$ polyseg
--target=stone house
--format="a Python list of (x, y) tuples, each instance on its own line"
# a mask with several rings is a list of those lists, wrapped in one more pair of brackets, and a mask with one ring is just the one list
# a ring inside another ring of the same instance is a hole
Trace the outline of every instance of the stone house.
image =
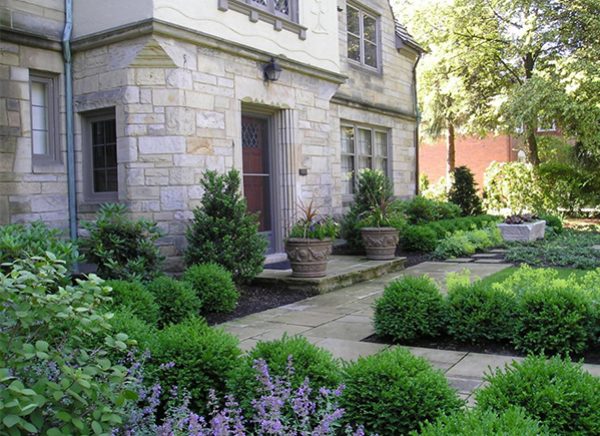
[(171, 268), (176, 268), (185, 245), (185, 229), (202, 194), (199, 182), (205, 169), (223, 172), (234, 167), (243, 174), (244, 192), (252, 211), (261, 212), (261, 231), (271, 239), (270, 252), (282, 252), (285, 234), (297, 217), (298, 204), (313, 201), (322, 214), (340, 214), (352, 202), (354, 173), (363, 168), (378, 168), (390, 175), (398, 198), (416, 194), (417, 138), (415, 71), (421, 49), (394, 18), (388, 0), (36, 0), (14, 0), (0, 8), (0, 224), (41, 220), (52, 226), (68, 229), (76, 237), (81, 220), (89, 220), (103, 202), (124, 202), (133, 215), (157, 221), (166, 234), (160, 243)]

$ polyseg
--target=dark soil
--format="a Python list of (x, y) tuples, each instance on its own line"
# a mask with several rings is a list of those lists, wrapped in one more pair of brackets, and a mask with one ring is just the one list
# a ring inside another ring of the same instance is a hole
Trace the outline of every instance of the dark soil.
[(296, 302), (315, 295), (310, 292), (295, 290), (269, 289), (257, 286), (248, 285), (240, 288), (240, 297), (237, 307), (233, 313), (225, 314), (208, 314), (205, 317), (210, 325), (218, 324), (238, 318)]
[[(476, 345), (469, 343), (463, 343), (455, 340), (448, 336), (442, 336), (434, 339), (424, 338), (409, 342), (395, 343), (390, 338), (380, 337), (376, 335), (372, 335), (361, 342), (366, 342), (389, 345), (399, 345), (424, 348), (453, 351), (500, 355), (525, 357), (525, 355), (517, 351), (509, 344), (497, 342), (487, 342)], [(600, 349), (594, 349), (587, 352), (582, 356), (572, 356), (573, 361), (579, 361), (583, 359), (584, 363), (593, 364), (600, 364)]]
[(406, 257), (405, 268), (414, 266), (418, 264), (432, 260), (432, 255), (429, 253), (425, 253), (405, 252), (399, 251), (395, 254), (399, 257)]

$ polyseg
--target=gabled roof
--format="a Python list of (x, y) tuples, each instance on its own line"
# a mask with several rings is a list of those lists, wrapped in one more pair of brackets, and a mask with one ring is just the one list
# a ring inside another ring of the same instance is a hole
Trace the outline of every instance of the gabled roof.
[(414, 38), (408, 31), (405, 26), (396, 19), (395, 24), (396, 44), (398, 49), (399, 49), (405, 46), (409, 47), (416, 51), (420, 53), (424, 53), (424, 50), (418, 43)]

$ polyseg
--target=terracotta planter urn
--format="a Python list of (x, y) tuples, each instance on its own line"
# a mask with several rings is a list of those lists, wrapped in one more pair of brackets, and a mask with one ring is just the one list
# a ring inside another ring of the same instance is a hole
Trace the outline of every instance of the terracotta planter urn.
[(365, 247), (367, 255), (367, 259), (372, 260), (389, 260), (394, 259), (397, 245), (399, 241), (399, 233), (397, 229), (390, 227), (366, 227), (361, 230), (363, 243)]
[(327, 239), (321, 240), (317, 239), (289, 238), (286, 243), (286, 252), (292, 268), (292, 277), (301, 278), (318, 278), (326, 276), (329, 256), (332, 252), (332, 239)]

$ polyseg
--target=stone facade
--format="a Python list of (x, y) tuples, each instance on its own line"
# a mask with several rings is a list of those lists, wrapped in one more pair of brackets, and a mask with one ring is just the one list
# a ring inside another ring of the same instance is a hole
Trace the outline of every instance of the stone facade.
[[(354, 122), (388, 129), (390, 138), (390, 172), (397, 196), (410, 197), (416, 192), (415, 125), (412, 82), (417, 50), (398, 47), (394, 18), (386, 0), (365, 0), (371, 10), (380, 15), (382, 70), (376, 73), (360, 69), (346, 61), (345, 20), (341, 19), (335, 33), (342, 54), (331, 69), (318, 68), (277, 53), (283, 72), (278, 82), (264, 82), (263, 67), (273, 54), (180, 26), (150, 20), (74, 40), (73, 73), (76, 175), (78, 221), (92, 219), (102, 201), (90, 195), (90, 177), (85, 157), (90, 154), (89, 120), (109, 109), (116, 119), (118, 187), (114, 200), (127, 204), (133, 216), (154, 219), (166, 233), (160, 244), (168, 260), (168, 269), (178, 269), (185, 244), (185, 230), (203, 194), (199, 182), (206, 169), (222, 172), (232, 168), (243, 171), (241, 114), (260, 114), (269, 120), (270, 142), (273, 152), (273, 214), (276, 249), (282, 250), (285, 232), (297, 217), (297, 204), (313, 201), (323, 214), (341, 214), (351, 201), (341, 189), (340, 122)], [(64, 83), (60, 80), (60, 127), (61, 161), (51, 167), (37, 168), (31, 160), (29, 85), (29, 71), (47, 71), (64, 78), (60, 46), (54, 43), (19, 43), (12, 30), (12, 42), (0, 42), (2, 91), (0, 106), (0, 126), (3, 138), (0, 148), (0, 224), (41, 219), (61, 228), (68, 225), (64, 138)], [(224, 18), (240, 13), (228, 10)], [(339, 0), (342, 10), (346, 2)]]

